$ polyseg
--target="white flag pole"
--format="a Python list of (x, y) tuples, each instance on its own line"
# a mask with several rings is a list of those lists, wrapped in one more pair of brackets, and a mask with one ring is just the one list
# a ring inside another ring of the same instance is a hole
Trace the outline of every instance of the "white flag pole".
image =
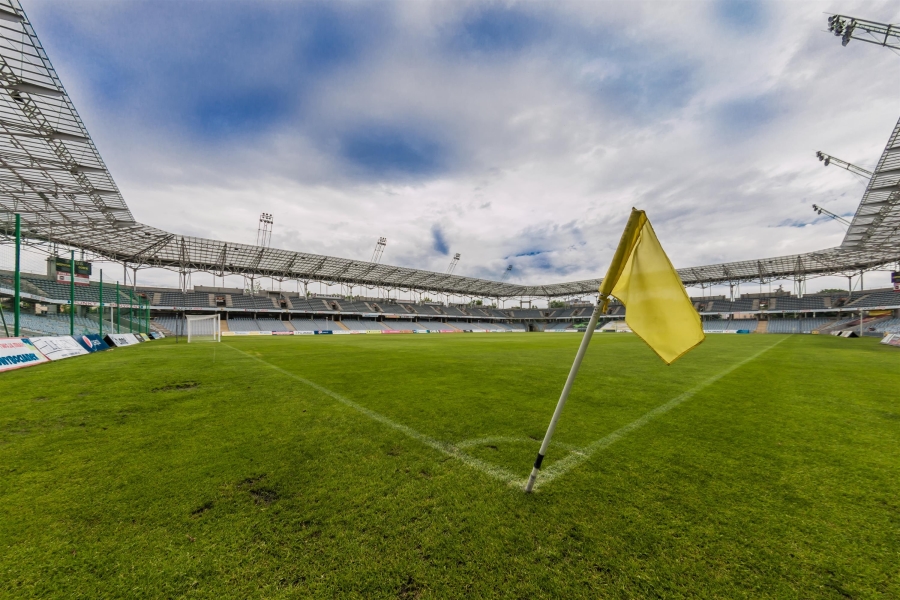
[(600, 316), (605, 311), (609, 298), (601, 298), (599, 303), (595, 307), (577, 353), (545, 435), (528, 481), (525, 487), (526, 494), (532, 492), (536, 479), (556, 426), (575, 380), (587, 348), (589, 344)]

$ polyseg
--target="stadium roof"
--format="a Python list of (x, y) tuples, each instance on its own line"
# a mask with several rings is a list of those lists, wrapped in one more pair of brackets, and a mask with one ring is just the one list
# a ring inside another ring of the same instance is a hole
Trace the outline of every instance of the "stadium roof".
[(870, 180), (850, 227), (842, 243), (842, 248), (896, 250), (900, 245), (900, 120), (898, 122)]
[[(587, 294), (597, 291), (600, 279), (541, 285), (521, 285), (327, 256), (178, 235), (136, 222), (49, 60), (18, 0), (0, 0), (0, 229), (11, 235), (15, 213), (21, 214), (24, 235), (31, 239), (59, 243), (93, 252), (103, 257), (133, 265), (224, 274), (258, 275), (291, 280), (316, 281), (393, 289), (413, 289), (472, 297), (561, 296)], [(811, 253), (678, 269), (685, 285), (748, 281), (763, 281), (855, 272), (881, 267), (900, 260), (900, 138), (899, 120), (841, 247)]]

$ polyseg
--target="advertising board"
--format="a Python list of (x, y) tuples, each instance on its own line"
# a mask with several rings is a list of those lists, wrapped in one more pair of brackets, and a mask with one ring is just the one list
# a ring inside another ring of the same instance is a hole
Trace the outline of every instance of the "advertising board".
[(314, 331), (302, 331), (298, 330), (293, 332), (293, 335), (314, 335)]
[(0, 338), (0, 372), (47, 362), (49, 361), (28, 339), (16, 338)]
[(107, 334), (104, 339), (110, 347), (123, 347), (133, 345), (140, 343), (134, 335), (129, 333), (130, 334)]
[(882, 344), (883, 344), (900, 348), (900, 334), (889, 334), (884, 336), (880, 342)]
[[(75, 278), (75, 285), (82, 286), (87, 286), (90, 284), (90, 280), (89, 276), (76, 273)], [(62, 272), (56, 272), (57, 280), (56, 278), (57, 283), (65, 284), (69, 284), (71, 281), (71, 274)]]
[(29, 338), (29, 341), (45, 356), (52, 361), (59, 360), (75, 356), (85, 355), (89, 352), (72, 337), (68, 336), (56, 336), (54, 337), (41, 337)]
[(96, 334), (89, 334), (87, 335), (75, 336), (75, 341), (79, 343), (82, 347), (90, 353), (101, 351), (108, 350), (109, 346)]

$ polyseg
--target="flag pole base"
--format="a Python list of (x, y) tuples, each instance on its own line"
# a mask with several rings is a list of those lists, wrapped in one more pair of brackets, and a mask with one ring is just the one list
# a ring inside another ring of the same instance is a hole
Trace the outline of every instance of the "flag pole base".
[(533, 466), (533, 469), (524, 490), (527, 493), (531, 493), (544, 458), (544, 453), (539, 452)]
[(537, 468), (533, 468), (528, 480), (524, 489), (525, 493), (532, 493), (535, 482), (539, 471)]

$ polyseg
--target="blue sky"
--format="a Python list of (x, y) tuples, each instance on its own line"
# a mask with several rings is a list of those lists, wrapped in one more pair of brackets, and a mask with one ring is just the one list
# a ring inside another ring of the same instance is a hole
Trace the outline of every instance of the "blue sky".
[[(259, 212), (275, 214), (275, 246), (367, 260), (379, 235), (389, 238), (383, 261), (444, 271), (453, 252), (463, 254), (455, 273), (499, 279), (508, 264), (515, 264), (510, 280), (533, 283), (602, 276), (630, 206), (645, 208), (677, 267), (763, 257), (838, 245), (842, 227), (813, 214), (811, 203), (852, 215), (864, 187), (847, 172), (823, 168), (813, 155), (820, 149), (864, 166), (873, 166), (898, 116), (896, 55), (873, 46), (841, 43), (823, 32), (829, 2), (542, 3), (526, 2), (113, 2), (23, 0), (27, 13), (134, 213), (143, 222), (178, 232), (253, 243)], [(883, 21), (898, 21), (897, 4), (840, 2), (840, 11)]]

